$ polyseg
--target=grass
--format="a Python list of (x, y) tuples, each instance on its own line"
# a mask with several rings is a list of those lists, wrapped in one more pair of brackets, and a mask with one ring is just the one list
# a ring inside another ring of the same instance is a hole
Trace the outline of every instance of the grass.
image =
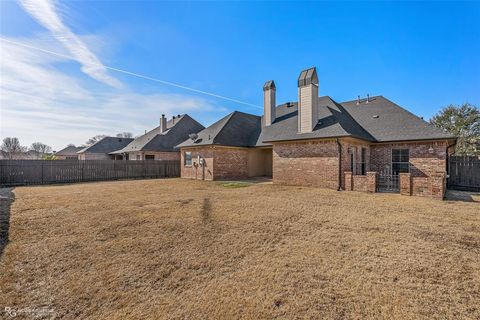
[(224, 187), (229, 188), (241, 188), (250, 186), (252, 183), (240, 181), (230, 181), (228, 182), (218, 182), (218, 184)]
[(81, 319), (238, 318), (409, 319), (480, 319), (480, 207), (478, 202), (441, 201), (388, 194), (371, 194), (260, 184), (233, 189), (211, 182), (171, 179), (77, 184), (73, 185), (16, 188), (11, 211), (9, 242), (0, 258), (0, 304), (14, 308), (50, 308), (58, 318)]

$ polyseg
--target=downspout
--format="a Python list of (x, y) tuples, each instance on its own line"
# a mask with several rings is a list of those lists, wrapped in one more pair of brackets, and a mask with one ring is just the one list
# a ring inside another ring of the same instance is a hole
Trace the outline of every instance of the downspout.
[(338, 151), (339, 157), (338, 156), (339, 161), (338, 178), (338, 187), (337, 191), (341, 191), (341, 187), (342, 171), (341, 169), (342, 165), (342, 147), (340, 142), (338, 138), (336, 138), (336, 142), (338, 147)]
[(452, 144), (447, 146), (446, 151), (446, 171), (448, 176), (450, 175), (449, 168), (449, 152), (448, 152), (450, 148), (456, 146), (457, 142), (455, 139), (455, 142)]

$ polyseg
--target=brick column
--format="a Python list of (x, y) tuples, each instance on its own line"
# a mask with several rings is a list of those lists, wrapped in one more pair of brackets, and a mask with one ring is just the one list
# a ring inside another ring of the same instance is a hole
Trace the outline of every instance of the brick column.
[(411, 196), (412, 194), (412, 187), (411, 174), (409, 173), (400, 173), (400, 177), (399, 175), (400, 181), (400, 194), (403, 195)]
[(375, 172), (367, 172), (367, 192), (375, 193), (376, 191), (376, 181), (377, 173)]
[(430, 192), (433, 198), (442, 199), (445, 193), (445, 173), (443, 172), (436, 172), (430, 176), (430, 188), (431, 188)]
[(353, 181), (352, 172), (348, 171), (347, 171), (344, 173), (345, 177), (345, 190), (348, 191), (352, 191), (353, 189)]

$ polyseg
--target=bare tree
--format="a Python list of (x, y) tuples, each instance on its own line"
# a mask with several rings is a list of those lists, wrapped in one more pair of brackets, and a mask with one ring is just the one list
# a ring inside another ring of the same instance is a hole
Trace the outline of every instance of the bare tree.
[(129, 132), (121, 132), (123, 133), (119, 133), (115, 136), (117, 137), (122, 138), (132, 138), (133, 136), (133, 134)]
[(1, 150), (7, 153), (9, 158), (12, 159), (22, 158), (22, 154), (26, 151), (26, 148), (22, 146), (21, 145), (18, 138), (16, 137), (8, 137), (4, 138), (0, 147), (0, 151)]
[(31, 145), (30, 149), (42, 154), (44, 154), (51, 153), (52, 149), (51, 147), (43, 143), (39, 142), (35, 142)]
[(97, 135), (87, 140), (86, 143), (87, 146), (90, 146), (101, 140), (107, 136), (105, 135)]

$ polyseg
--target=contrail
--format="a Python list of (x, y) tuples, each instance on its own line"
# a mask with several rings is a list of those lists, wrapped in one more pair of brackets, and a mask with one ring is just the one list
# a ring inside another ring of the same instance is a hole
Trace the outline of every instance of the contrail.
[[(193, 92), (202, 94), (221, 99), (245, 105), (256, 108), (263, 109), (263, 107), (253, 104), (245, 102), (235, 99), (209, 92), (196, 89), (189, 87), (176, 83), (155, 78), (124, 70), (104, 65), (100, 63), (101, 66), (107, 69), (115, 71), (121, 73), (141, 78), (163, 84), (179, 88)], [(61, 57), (72, 60), (77, 60), (73, 58), (73, 57), (55, 52), (30, 45), (23, 43), (14, 41), (0, 37), (0, 40), (16, 45), (55, 55)]]

